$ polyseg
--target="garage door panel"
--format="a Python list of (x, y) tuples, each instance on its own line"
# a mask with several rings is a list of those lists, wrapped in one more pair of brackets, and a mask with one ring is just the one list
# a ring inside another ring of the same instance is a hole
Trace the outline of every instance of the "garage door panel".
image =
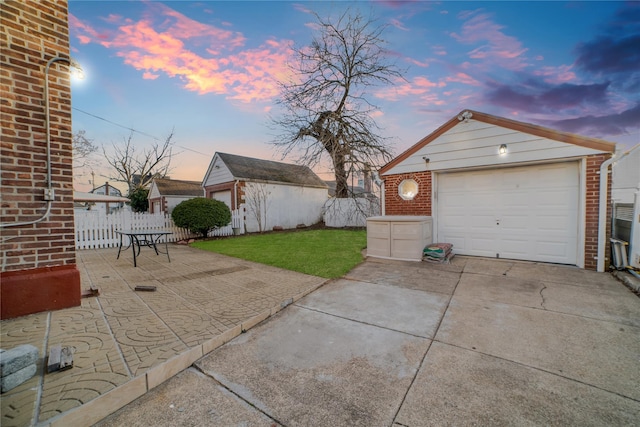
[(555, 259), (559, 257), (565, 257), (569, 255), (570, 250), (566, 242), (556, 241), (557, 242), (545, 241), (543, 242), (537, 242), (537, 252), (549, 258), (546, 259)]
[[(569, 236), (576, 237), (577, 235), (577, 227), (575, 227), (575, 219), (564, 215), (563, 216), (550, 214), (548, 215), (542, 215), (535, 218), (536, 222), (536, 228), (542, 232), (562, 232)], [(576, 233), (569, 233), (571, 229), (575, 229)]]
[(577, 162), (549, 165), (540, 165), (467, 172), (445, 173), (438, 174), (437, 207), (439, 240), (453, 243), (456, 253), (471, 255), (507, 258), (573, 264), (577, 261), (578, 228), (579, 170)]
[(473, 255), (480, 256), (495, 256), (496, 250), (496, 241), (491, 236), (487, 236), (483, 237), (479, 236), (468, 239), (470, 245), (470, 249)]

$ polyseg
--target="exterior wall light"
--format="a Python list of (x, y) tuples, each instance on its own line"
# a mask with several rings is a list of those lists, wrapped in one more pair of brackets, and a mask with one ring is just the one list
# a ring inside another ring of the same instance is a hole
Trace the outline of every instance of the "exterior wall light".
[(506, 144), (502, 144), (499, 146), (499, 150), (498, 150), (500, 155), (505, 155), (507, 152), (507, 146)]
[(54, 191), (52, 187), (51, 168), (51, 152), (50, 121), (49, 90), (49, 71), (51, 66), (56, 62), (63, 62), (68, 64), (72, 74), (79, 78), (84, 78), (84, 72), (78, 62), (71, 58), (58, 57), (54, 57), (47, 62), (44, 75), (45, 91), (45, 110), (46, 132), (47, 167), (47, 179), (48, 187), (45, 191), (45, 195), (44, 199), (47, 201), (54, 201)]

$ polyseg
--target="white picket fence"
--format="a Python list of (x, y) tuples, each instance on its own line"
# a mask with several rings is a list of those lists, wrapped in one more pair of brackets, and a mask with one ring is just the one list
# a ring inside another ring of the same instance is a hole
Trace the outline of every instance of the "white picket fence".
[[(76, 249), (88, 249), (117, 247), (120, 243), (120, 237), (115, 231), (120, 230), (165, 230), (174, 233), (166, 236), (167, 242), (173, 242), (198, 237), (187, 230), (176, 226), (168, 214), (159, 213), (155, 214), (124, 211), (113, 213), (108, 215), (91, 212), (75, 211), (75, 220)], [(209, 236), (227, 236), (244, 233), (244, 206), (232, 212), (232, 222), (227, 226), (210, 231)], [(238, 229), (235, 234), (234, 229)]]

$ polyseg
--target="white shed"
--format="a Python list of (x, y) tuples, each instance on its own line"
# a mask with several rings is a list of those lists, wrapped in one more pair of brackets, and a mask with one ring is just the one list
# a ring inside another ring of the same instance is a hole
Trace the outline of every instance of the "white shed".
[(149, 189), (148, 200), (150, 213), (163, 213), (170, 214), (177, 205), (183, 201), (199, 197), (204, 197), (204, 190), (200, 182), (192, 181), (177, 180), (165, 178), (154, 178)]
[(422, 215), (433, 216), (433, 241), (453, 243), (456, 254), (570, 264), (585, 268), (602, 270), (609, 257), (607, 231), (607, 208), (610, 195), (606, 190), (610, 159), (616, 147), (613, 143), (567, 133), (474, 111), (467, 110), (462, 112), (380, 169), (385, 192), (383, 210), (384, 215)]
[(321, 222), (323, 207), (328, 197), (328, 186), (309, 167), (222, 153), (215, 153), (201, 185), (205, 188), (206, 197), (223, 201), (233, 210), (238, 209), (243, 204), (245, 208), (245, 232), (254, 232), (270, 230), (277, 226), (286, 229), (293, 229), (300, 225), (307, 226)]

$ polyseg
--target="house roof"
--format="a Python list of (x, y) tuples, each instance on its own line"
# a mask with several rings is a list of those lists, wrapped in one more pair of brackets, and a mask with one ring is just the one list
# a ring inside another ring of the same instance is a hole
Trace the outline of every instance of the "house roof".
[(161, 178), (154, 178), (153, 182), (162, 196), (203, 196), (203, 190), (201, 182), (197, 181), (192, 181), (176, 180)]
[(127, 202), (131, 201), (128, 198), (119, 196), (90, 193), (75, 191), (73, 193), (73, 198), (74, 202)]
[(305, 166), (265, 160), (223, 153), (217, 153), (217, 155), (225, 164), (235, 179), (239, 179), (277, 182), (300, 185), (327, 188), (326, 183), (319, 178), (309, 167)]
[(604, 140), (582, 136), (575, 134), (560, 131), (532, 124), (513, 120), (472, 110), (463, 110), (458, 114), (430, 134), (419, 141), (407, 150), (399, 155), (380, 169), (380, 174), (383, 174), (409, 157), (413, 154), (439, 137), (446, 132), (462, 122), (469, 113), (471, 114), (471, 119), (482, 122), (525, 133), (557, 141), (611, 153), (615, 153), (615, 144)]

